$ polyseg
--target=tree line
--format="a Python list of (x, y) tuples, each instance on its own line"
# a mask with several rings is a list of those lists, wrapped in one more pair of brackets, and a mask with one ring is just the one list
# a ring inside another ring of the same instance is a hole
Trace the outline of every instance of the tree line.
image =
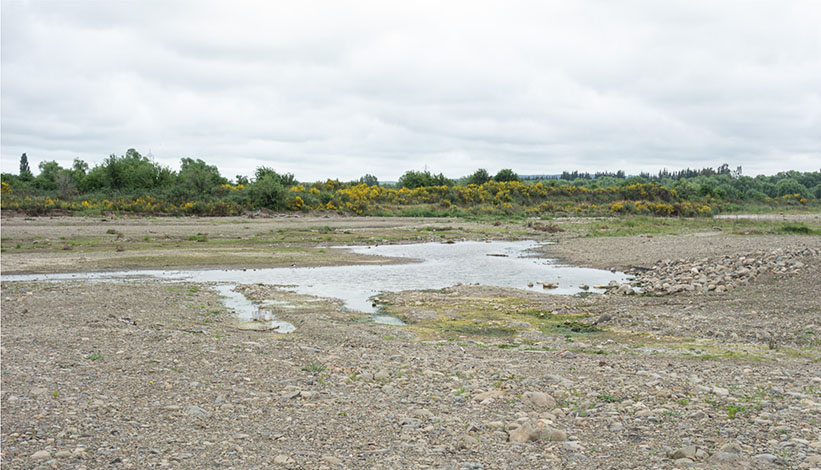
[(327, 195), (343, 187), (366, 186), (415, 189), (430, 187), (453, 187), (515, 182), (526, 184), (540, 184), (551, 187), (578, 187), (591, 190), (650, 183), (672, 190), (683, 200), (705, 200), (765, 202), (774, 198), (797, 195), (796, 200), (821, 200), (821, 172), (806, 172), (788, 171), (769, 176), (741, 176), (741, 166), (733, 171), (726, 163), (716, 168), (688, 169), (671, 172), (665, 169), (655, 174), (643, 173), (637, 176), (627, 176), (624, 171), (594, 173), (574, 171), (564, 171), (558, 179), (524, 180), (511, 169), (504, 169), (493, 175), (481, 168), (469, 175), (454, 179), (427, 171), (408, 170), (395, 185), (382, 185), (376, 176), (367, 173), (357, 180), (345, 183), (335, 180), (300, 184), (292, 173), (282, 173), (265, 166), (257, 168), (252, 177), (237, 175), (232, 181), (222, 175), (217, 167), (199, 159), (181, 158), (179, 172), (162, 165), (130, 148), (121, 157), (111, 153), (103, 162), (92, 167), (80, 159), (75, 159), (70, 167), (64, 168), (55, 161), (43, 161), (38, 164), (39, 173), (35, 176), (31, 170), (28, 155), (21, 155), (18, 175), (2, 173), (3, 195), (8, 195), (73, 200), (79, 198), (93, 200), (148, 196), (178, 205), (199, 201), (223, 201), (244, 207), (251, 206), (278, 209), (293, 208), (296, 194), (304, 204), (309, 197), (325, 205), (333, 198)]

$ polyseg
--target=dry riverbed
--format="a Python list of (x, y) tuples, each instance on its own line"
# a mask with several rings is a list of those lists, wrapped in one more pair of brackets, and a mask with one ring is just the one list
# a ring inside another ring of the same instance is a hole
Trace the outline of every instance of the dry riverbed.
[[(139, 280), (120, 282), (2, 282), (2, 467), (7, 468), (428, 468), (433, 469), (596, 468), (821, 468), (821, 259), (809, 254), (793, 270), (769, 270), (726, 292), (684, 292), (663, 296), (560, 296), (520, 290), (470, 286), (379, 295), (382, 312), (405, 319), (407, 326), (379, 325), (333, 301), (302, 296), (269, 286), (244, 285), (237, 288), (251, 300), (272, 302), (277, 318), (297, 326), (292, 334), (240, 330), (210, 285)], [(130, 219), (96, 220), (3, 218), (3, 274), (174, 266), (249, 267), (373, 262), (326, 248), (333, 244), (472, 239), (530, 239), (559, 241), (543, 248), (544, 256), (601, 268), (653, 267), (659, 260), (699, 260), (777, 250), (819, 250), (820, 237), (737, 233), (725, 222), (681, 228), (672, 234), (588, 238), (577, 221), (555, 221), (566, 232), (546, 233), (512, 221), (497, 225), (451, 220), (332, 218), (298, 219)]]

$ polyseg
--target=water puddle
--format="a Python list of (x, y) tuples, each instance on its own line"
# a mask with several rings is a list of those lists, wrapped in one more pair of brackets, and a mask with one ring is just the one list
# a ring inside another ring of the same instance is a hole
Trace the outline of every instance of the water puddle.
[[(290, 333), (295, 331), (295, 326), (290, 323), (277, 320), (271, 311), (254, 303), (248, 299), (241, 293), (235, 291), (236, 285), (228, 284), (224, 284), (215, 286), (215, 290), (220, 294), (223, 304), (234, 312), (237, 317), (239, 328), (260, 331), (267, 331), (271, 330), (280, 333)], [(263, 302), (263, 305), (268, 306), (273, 302)]]
[[(436, 243), (348, 247), (331, 247), (374, 256), (409, 259), (409, 263), (401, 264), (279, 268), (240, 270), (141, 271), (45, 275), (21, 275), (3, 276), (8, 280), (77, 279), (115, 279), (147, 276), (172, 281), (215, 283), (227, 306), (236, 311), (241, 320), (260, 324), (284, 332), (294, 325), (265, 317), (265, 312), (232, 288), (239, 284), (257, 284), (276, 285), (296, 293), (315, 297), (340, 299), (348, 309), (370, 314), (375, 322), (401, 325), (401, 320), (381, 314), (371, 298), (383, 292), (395, 292), (409, 290), (439, 289), (460, 284), (474, 284), (487, 286), (513, 288), (556, 294), (570, 295), (585, 292), (600, 293), (604, 290), (588, 286), (606, 285), (612, 281), (625, 282), (626, 276), (622, 273), (556, 264), (554, 260), (528, 256), (541, 244), (531, 241), (498, 241), (488, 242), (466, 241), (452, 244)], [(272, 301), (263, 306), (273, 309), (287, 308)]]

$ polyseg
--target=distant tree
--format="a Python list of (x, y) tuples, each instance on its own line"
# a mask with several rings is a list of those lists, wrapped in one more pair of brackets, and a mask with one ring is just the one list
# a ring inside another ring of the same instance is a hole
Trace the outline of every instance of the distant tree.
[(433, 175), (431, 181), (431, 185), (436, 186), (452, 186), (454, 183), (454, 181), (446, 177), (442, 173), (438, 173), (440, 174)]
[(402, 175), (398, 181), (398, 186), (405, 188), (412, 189), (420, 187), (432, 185), (432, 179), (431, 175), (428, 171), (422, 172), (410, 170)]
[(236, 175), (236, 184), (239, 185), (247, 185), (249, 184), (249, 180), (247, 176), (240, 175)]
[(38, 165), (40, 172), (34, 180), (35, 187), (45, 190), (53, 190), (57, 188), (56, 178), (59, 172), (64, 169), (55, 161), (43, 161)]
[(721, 175), (731, 175), (731, 171), (728, 164), (726, 163), (725, 163), (718, 167), (717, 171), (716, 169), (716, 174)]
[(87, 163), (75, 157), (71, 170), (72, 176), (75, 182), (81, 181), (86, 175), (89, 169), (89, 167)]
[(19, 176), (22, 181), (30, 181), (33, 179), (33, 175), (30, 169), (28, 161), (27, 154), (23, 153), (20, 159), (19, 172)]
[[(170, 170), (155, 163), (132, 148), (127, 150), (124, 156), (118, 157), (113, 153), (103, 161), (101, 166), (95, 168), (88, 172), (88, 176), (93, 176), (89, 183), (81, 182), (81, 188), (98, 186), (102, 183), (102, 187), (118, 191), (124, 191), (143, 190), (158, 187), (166, 187), (172, 185), (175, 181), (174, 174)], [(102, 174), (98, 173), (98, 168), (102, 168)], [(84, 165), (80, 162), (79, 166)]]
[(466, 179), (466, 183), (469, 184), (481, 185), (486, 183), (491, 180), (491, 178), (487, 170), (483, 168), (478, 169), (471, 175)]
[(286, 190), (282, 183), (280, 176), (275, 172), (264, 172), (249, 186), (249, 192), (251, 199), (256, 206), (275, 210), (284, 208), (285, 204), (285, 200)]
[(433, 186), (451, 186), (454, 184), (452, 180), (446, 177), (441, 173), (433, 175), (428, 171), (424, 171), (424, 172), (409, 170), (400, 178), (397, 184), (400, 187), (412, 189), (420, 187)]
[(297, 184), (294, 175), (290, 173), (279, 174), (273, 169), (269, 167), (263, 166), (259, 166), (255, 171), (255, 180), (259, 181), (269, 175), (276, 179), (282, 186), (287, 188)]
[(197, 194), (207, 193), (212, 191), (214, 187), (227, 183), (227, 179), (221, 176), (216, 166), (206, 164), (203, 160), (199, 159), (195, 160), (190, 158), (181, 158), (181, 168), (178, 177), (179, 182), (191, 192)]
[(521, 181), (518, 175), (510, 169), (501, 169), (496, 175), (493, 180), (497, 182), (504, 182)]
[(259, 180), (263, 179), (266, 175), (274, 175), (277, 179), (281, 181), (280, 175), (272, 168), (264, 166), (261, 166), (256, 168), (254, 175), (255, 180)]
[(775, 187), (776, 195), (781, 196), (792, 194), (799, 194), (804, 197), (807, 197), (809, 194), (809, 190), (803, 185), (794, 179), (792, 178), (788, 178), (780, 180), (776, 183)]
[(285, 173), (281, 175), (280, 174), (281, 181), (283, 186), (287, 188), (288, 188), (297, 184), (298, 184), (297, 180), (296, 180), (294, 175), (291, 173)]
[(378, 180), (376, 176), (370, 174), (366, 174), (359, 179), (359, 182), (368, 186), (379, 186), (379, 184)]
[(68, 199), (75, 195), (77, 191), (77, 185), (74, 177), (72, 171), (63, 169), (58, 172), (55, 179), (55, 183), (59, 192), (60, 199)]

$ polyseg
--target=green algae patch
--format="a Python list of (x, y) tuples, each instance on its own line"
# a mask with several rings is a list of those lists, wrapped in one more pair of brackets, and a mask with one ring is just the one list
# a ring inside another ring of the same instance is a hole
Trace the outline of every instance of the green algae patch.
[[(544, 297), (530, 298), (505, 295), (484, 295), (490, 289), (462, 287), (420, 291), (409, 291), (382, 295), (379, 299), (380, 310), (401, 319), (408, 324), (404, 327), (423, 340), (450, 339), (472, 339), (480, 341), (491, 341), (495, 339), (508, 341), (525, 332), (548, 335), (571, 336), (589, 335), (602, 332), (600, 328), (585, 321), (591, 314), (584, 310), (555, 313), (539, 303), (545, 301)], [(509, 293), (500, 289), (498, 293)]]

